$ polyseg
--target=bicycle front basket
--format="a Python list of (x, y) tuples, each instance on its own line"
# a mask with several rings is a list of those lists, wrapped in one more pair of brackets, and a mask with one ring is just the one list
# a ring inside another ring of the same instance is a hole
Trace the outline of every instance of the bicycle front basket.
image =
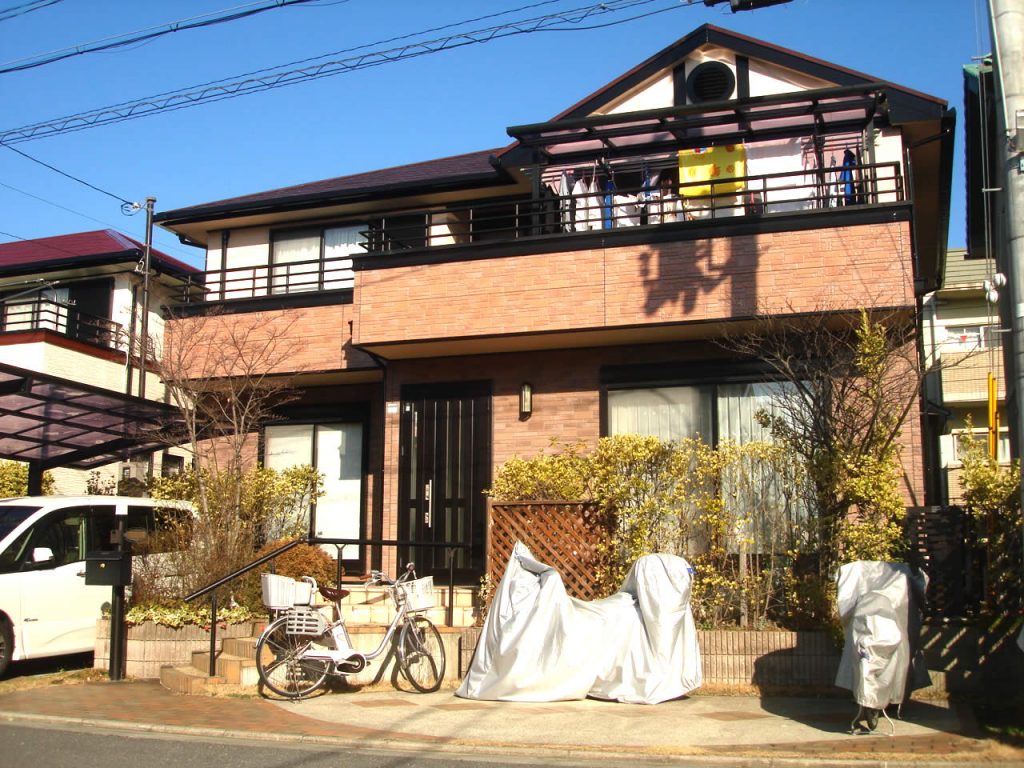
[(314, 609), (300, 606), (296, 606), (285, 614), (286, 620), (285, 629), (287, 634), (313, 636), (323, 634), (327, 628), (327, 624), (321, 613)]
[(404, 599), (407, 605), (407, 610), (411, 612), (427, 610), (435, 606), (435, 598), (433, 577), (427, 577), (414, 580), (402, 582), (399, 586), (400, 599)]

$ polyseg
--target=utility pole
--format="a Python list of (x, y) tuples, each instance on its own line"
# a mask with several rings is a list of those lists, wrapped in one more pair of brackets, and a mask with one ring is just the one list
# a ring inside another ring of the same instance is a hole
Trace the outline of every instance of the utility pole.
[(139, 398), (146, 398), (146, 379), (147, 359), (149, 350), (148, 327), (150, 300), (150, 273), (154, 206), (157, 199), (151, 196), (146, 198), (145, 204), (146, 214), (146, 231), (143, 260), (142, 311), (140, 327), (140, 363)]
[[(1002, 187), (996, 220), (1000, 226), (996, 233), (997, 258), (1006, 264), (1010, 300), (1011, 340), (1007, 370), (1012, 376), (1012, 392), (1006, 394), (1013, 399), (1014, 426), (1018, 456), (1024, 451), (1024, 0), (989, 0), (990, 19), (993, 47), (993, 68), (996, 96), (997, 136), (1002, 138), (992, 150), (995, 154), (997, 174), (993, 182)], [(1024, 486), (1021, 490), (1021, 508), (1024, 509)]]

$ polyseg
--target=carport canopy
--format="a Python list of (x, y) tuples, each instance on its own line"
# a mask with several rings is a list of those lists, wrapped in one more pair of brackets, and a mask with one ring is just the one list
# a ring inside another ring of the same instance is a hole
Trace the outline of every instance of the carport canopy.
[(181, 418), (178, 410), (169, 405), (0, 363), (0, 458), (29, 463), (29, 494), (39, 493), (43, 470), (58, 467), (89, 469), (167, 447), (160, 435)]

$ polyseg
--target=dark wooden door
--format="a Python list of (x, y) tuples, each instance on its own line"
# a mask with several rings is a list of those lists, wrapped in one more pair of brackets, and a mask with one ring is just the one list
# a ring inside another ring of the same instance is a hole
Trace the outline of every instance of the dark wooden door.
[[(483, 573), (486, 532), (486, 500), (483, 492), (491, 482), (491, 396), (489, 382), (403, 387), (400, 426), (400, 505), (399, 538), (420, 542), (470, 544), (472, 549), (453, 549), (456, 582), (475, 583)], [(401, 555), (415, 561), (419, 576), (433, 575), (436, 580), (447, 581), (449, 552), (444, 547), (413, 547)]]

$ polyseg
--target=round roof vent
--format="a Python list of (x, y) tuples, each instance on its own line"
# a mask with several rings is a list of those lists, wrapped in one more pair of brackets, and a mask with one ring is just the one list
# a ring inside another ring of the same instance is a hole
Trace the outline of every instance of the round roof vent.
[(731, 98), (736, 86), (735, 76), (729, 66), (723, 63), (715, 61), (709, 61), (700, 64), (691, 71), (686, 80), (687, 94), (691, 103), (701, 103), (727, 100)]

